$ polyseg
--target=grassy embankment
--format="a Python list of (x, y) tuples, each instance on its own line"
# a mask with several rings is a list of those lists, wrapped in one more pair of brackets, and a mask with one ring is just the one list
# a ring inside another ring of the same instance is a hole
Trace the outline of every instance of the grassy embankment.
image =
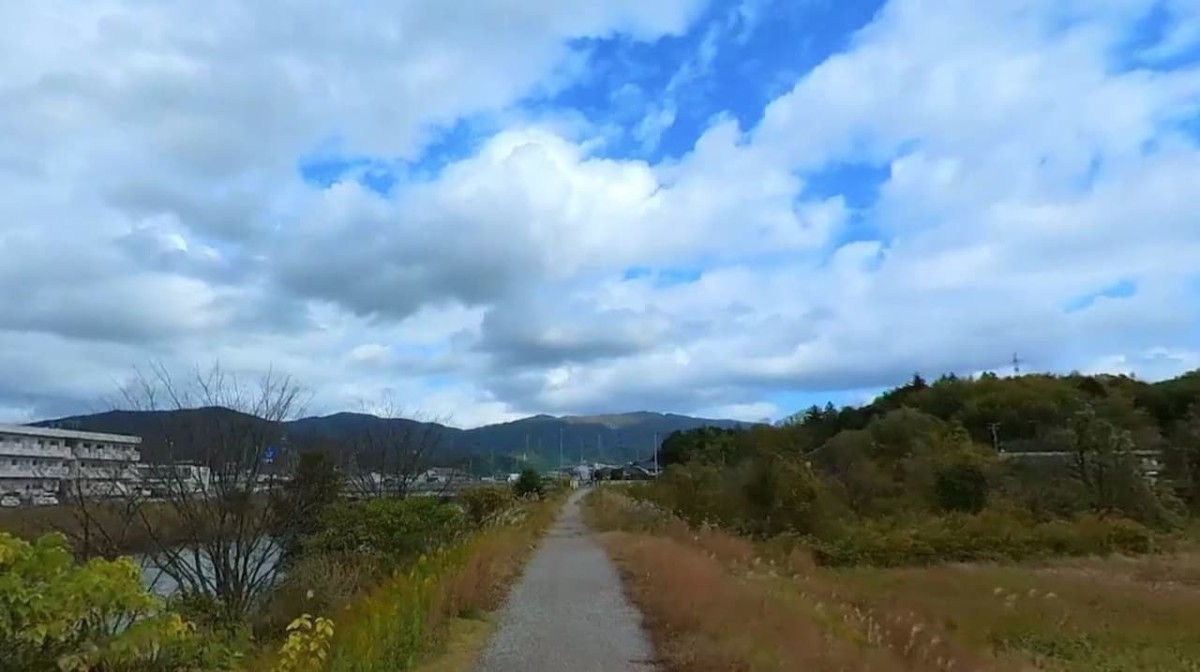
[(1194, 632), (1200, 613), (1200, 554), (1193, 549), (1134, 558), (1118, 556), (1028, 561), (1020, 563), (963, 563), (904, 568), (833, 568), (817, 566), (805, 548), (775, 543), (757, 544), (721, 531), (697, 531), (653, 506), (609, 491), (589, 496), (586, 510), (590, 525), (606, 532), (605, 544), (621, 569), (631, 596), (642, 609), (664, 665), (671, 671), (759, 670), (1013, 670), (1167, 672), (1200, 670), (1200, 640)]
[[(526, 558), (561, 507), (562, 497), (553, 495), (542, 501), (514, 501), (506, 488), (496, 488), (496, 496), (483, 498), (485, 521), (470, 522), (472, 511), (466, 511), (465, 535), (446, 530), (427, 530), (436, 539), (449, 533), (450, 543), (408, 561), (403, 554), (307, 552), (247, 622), (232, 626), (254, 636), (245, 651), (247, 669), (270, 669), (275, 663), (285, 626), (304, 612), (332, 619), (335, 629), (326, 670), (400, 670), (428, 664), (431, 670), (469, 670), (493, 631), (494, 615)], [(145, 530), (146, 523), (154, 524), (154, 534), (161, 539), (184, 538), (195, 531), (177, 530), (179, 517), (165, 504), (151, 504), (140, 512), (126, 511), (111, 503), (99, 503), (87, 510), (93, 524), (85, 526), (79, 508), (61, 506), (0, 510), (0, 529), (31, 541), (51, 531), (64, 531), (79, 558), (152, 551), (158, 543)], [(428, 545), (420, 538), (425, 523), (388, 518), (377, 540), (405, 547)], [(189, 618), (204, 617), (204, 613), (186, 613)]]
[[(471, 669), (494, 629), (495, 614), (536, 543), (561, 508), (562, 497), (551, 497), (546, 500), (520, 503), (489, 525), (461, 542), (421, 556), (415, 563), (368, 588), (357, 588), (354, 596), (336, 608), (319, 613), (333, 621), (334, 632), (325, 669), (332, 672), (419, 669), (434, 672), (454, 672)], [(290, 578), (292, 594), (307, 595), (306, 579), (300, 574)], [(316, 566), (300, 571), (313, 573), (313, 585), (329, 583)], [(253, 667), (266, 670), (273, 662), (273, 656), (266, 656)]]

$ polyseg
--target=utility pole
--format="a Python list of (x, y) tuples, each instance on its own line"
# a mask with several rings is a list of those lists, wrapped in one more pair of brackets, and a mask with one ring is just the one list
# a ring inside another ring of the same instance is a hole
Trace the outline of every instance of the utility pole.
[(560, 440), (559, 444), (560, 450), (560, 463), (559, 468), (561, 472), (564, 466), (564, 458), (563, 443), (564, 439), (563, 434), (563, 430), (560, 426)]
[(657, 474), (659, 473), (659, 433), (654, 431), (654, 473)]
[(1019, 376), (1021, 373), (1020, 365), (1021, 361), (1017, 353), (1014, 352), (1012, 360), (1014, 375)]

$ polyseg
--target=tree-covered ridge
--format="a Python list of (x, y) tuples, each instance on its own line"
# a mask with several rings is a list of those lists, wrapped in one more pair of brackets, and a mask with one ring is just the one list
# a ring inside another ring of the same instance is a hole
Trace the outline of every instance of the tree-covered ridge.
[[(1111, 550), (1117, 538), (1123, 551), (1148, 546), (1150, 529), (1169, 530), (1200, 513), (1200, 372), (1153, 384), (1125, 376), (1046, 375), (957, 377), (949, 374), (929, 383), (919, 375), (862, 407), (811, 407), (774, 426), (735, 430), (702, 429), (673, 434), (664, 442), (660, 460), (671, 468), (655, 491), (665, 504), (694, 522), (716, 523), (756, 536), (803, 534), (828, 547), (859, 544), (855, 551), (871, 555), (870, 544), (883, 544), (876, 560), (937, 559), (939, 543), (954, 558)], [(986, 537), (996, 532), (1021, 548), (990, 548)], [(916, 548), (892, 549), (888, 535), (919, 541)]]

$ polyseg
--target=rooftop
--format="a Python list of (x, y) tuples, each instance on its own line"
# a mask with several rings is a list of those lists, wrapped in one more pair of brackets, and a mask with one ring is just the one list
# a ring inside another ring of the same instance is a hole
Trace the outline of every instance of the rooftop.
[(37, 437), (50, 438), (76, 439), (115, 443), (138, 444), (142, 441), (141, 437), (136, 436), (82, 431), (21, 425), (0, 424), (0, 434), (12, 434)]

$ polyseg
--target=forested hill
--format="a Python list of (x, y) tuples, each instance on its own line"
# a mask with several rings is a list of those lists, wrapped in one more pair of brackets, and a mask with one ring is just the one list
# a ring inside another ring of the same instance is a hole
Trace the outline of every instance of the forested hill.
[[(667, 480), (715, 510), (699, 509), (705, 515), (726, 515), (737, 528), (771, 534), (786, 530), (807, 532), (847, 512), (866, 520), (903, 512), (933, 515), (955, 510), (979, 511), (995, 502), (1035, 521), (1057, 516), (1115, 512), (1144, 523), (1162, 526), (1186, 514), (1200, 515), (1200, 370), (1153, 384), (1122, 375), (1028, 375), (1004, 378), (989, 374), (971, 378), (944, 376), (930, 383), (920, 375), (861, 407), (811, 407), (772, 427), (744, 431), (696, 430), (671, 435), (662, 447), (661, 463), (689, 465)], [(801, 498), (778, 503), (782, 492)]]
[[(706, 426), (729, 428), (745, 425), (739, 421), (647, 412), (588, 416), (534, 416), (511, 422), (464, 430), (439, 424), (347, 412), (286, 422), (282, 431), (291, 445), (337, 450), (345, 447), (354, 437), (366, 434), (391, 436), (436, 447), (429, 454), (436, 463), (472, 464), (476, 468), (489, 463), (502, 471), (525, 461), (543, 466), (558, 466), (561, 446), (564, 459), (615, 462), (651, 458), (655, 445), (672, 432)], [(171, 423), (227, 420), (250, 421), (242, 415), (225, 408), (206, 408), (183, 411), (117, 411), (61, 418), (35, 424), (143, 436), (143, 459), (150, 462), (196, 459), (196, 450), (186, 445), (166, 446), (163, 428)]]
[(872, 419), (900, 408), (912, 408), (943, 420), (960, 423), (975, 442), (1011, 451), (1045, 450), (1053, 429), (1065, 426), (1073, 415), (1086, 405), (1098, 415), (1131, 432), (1138, 448), (1161, 449), (1161, 442), (1175, 434), (1190, 411), (1200, 400), (1200, 369), (1162, 382), (1147, 383), (1125, 375), (1056, 375), (1034, 374), (1006, 378), (987, 373), (975, 379), (947, 375), (930, 382), (917, 373), (909, 383), (884, 393), (867, 405), (840, 409), (812, 407), (789, 418), (785, 423), (805, 425), (820, 442), (843, 430), (864, 429)]

